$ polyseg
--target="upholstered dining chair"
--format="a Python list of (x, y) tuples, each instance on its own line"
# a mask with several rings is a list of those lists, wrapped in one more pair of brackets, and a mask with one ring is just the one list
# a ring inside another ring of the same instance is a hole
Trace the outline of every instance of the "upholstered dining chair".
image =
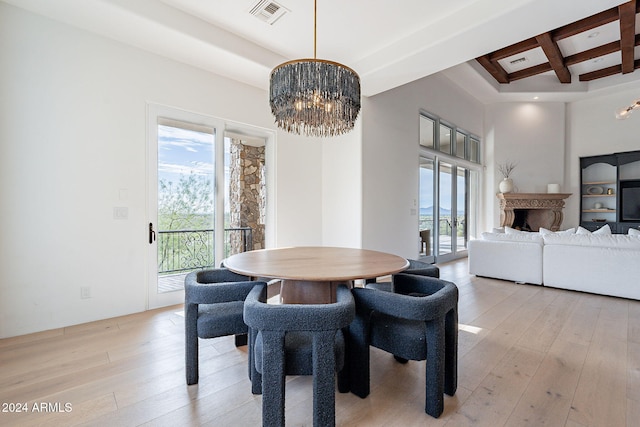
[[(439, 269), (437, 266), (421, 261), (409, 259), (409, 267), (401, 273), (420, 275), (438, 278), (440, 277)], [(393, 290), (393, 284), (395, 275), (391, 275), (391, 281), (377, 282), (376, 279), (365, 279), (365, 287), (390, 292)]]
[[(354, 300), (350, 290), (344, 285), (337, 286), (337, 302), (326, 304), (266, 304), (266, 284), (256, 285), (246, 298), (244, 309), (244, 319), (249, 327), (249, 367), (253, 394), (262, 394), (262, 426), (285, 426), (285, 375), (313, 375), (313, 425), (317, 427), (335, 426), (335, 374), (343, 369), (345, 356), (345, 343), (342, 330), (350, 324), (355, 314)], [(345, 375), (339, 376), (338, 387), (341, 392), (348, 392)]]
[(188, 385), (197, 384), (199, 379), (198, 354), (199, 343), (197, 338), (212, 338), (229, 335), (235, 335), (235, 346), (247, 345), (248, 328), (243, 319), (243, 310), (244, 300), (253, 287), (260, 282), (252, 281), (246, 276), (234, 273), (225, 268), (214, 268), (190, 273), (185, 277), (185, 337), (186, 381)]
[(356, 317), (348, 329), (348, 359), (349, 385), (352, 393), (363, 398), (370, 394), (370, 345), (392, 354), (400, 363), (405, 363), (409, 360), (426, 360), (425, 412), (434, 417), (439, 417), (443, 410), (443, 392), (449, 395), (454, 395), (457, 388), (458, 290), (455, 284), (432, 277), (400, 273), (394, 278), (394, 292), (385, 292), (364, 288), (356, 288), (352, 290), (356, 305)]

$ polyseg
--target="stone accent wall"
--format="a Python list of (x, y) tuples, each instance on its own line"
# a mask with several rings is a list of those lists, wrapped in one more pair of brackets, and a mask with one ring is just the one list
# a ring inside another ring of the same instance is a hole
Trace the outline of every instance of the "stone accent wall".
[[(252, 231), (253, 249), (263, 249), (265, 241), (264, 229), (266, 202), (265, 173), (264, 169), (265, 157), (265, 147), (256, 147), (243, 144), (240, 140), (232, 139), (230, 151), (230, 227), (250, 227)], [(231, 236), (231, 255), (243, 251), (242, 233), (234, 232)]]

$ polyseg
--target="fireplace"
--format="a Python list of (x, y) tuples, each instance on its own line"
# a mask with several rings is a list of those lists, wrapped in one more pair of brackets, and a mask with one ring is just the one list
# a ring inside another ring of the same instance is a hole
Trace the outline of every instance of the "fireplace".
[(498, 193), (498, 197), (500, 202), (500, 226), (506, 226), (528, 231), (538, 231), (541, 227), (555, 231), (559, 230), (563, 220), (563, 215), (564, 199), (568, 198), (571, 194), (561, 193)]

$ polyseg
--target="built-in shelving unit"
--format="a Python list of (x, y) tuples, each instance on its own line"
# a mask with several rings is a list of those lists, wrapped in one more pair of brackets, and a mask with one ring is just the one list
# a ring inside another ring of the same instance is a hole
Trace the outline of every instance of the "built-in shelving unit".
[(640, 222), (636, 223), (620, 214), (622, 199), (618, 196), (621, 189), (621, 180), (640, 180), (640, 151), (610, 154), (598, 156), (584, 157), (580, 158), (581, 182), (580, 221), (581, 226), (593, 231), (608, 223), (614, 233), (626, 233), (629, 227), (640, 227)]

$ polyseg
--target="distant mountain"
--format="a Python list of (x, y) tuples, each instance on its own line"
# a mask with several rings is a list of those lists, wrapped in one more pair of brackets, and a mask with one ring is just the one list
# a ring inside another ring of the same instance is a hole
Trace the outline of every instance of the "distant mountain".
[[(420, 215), (432, 215), (433, 213), (433, 206), (431, 206), (424, 208), (420, 208)], [(440, 207), (439, 214), (441, 217), (446, 216), (451, 216), (451, 210)], [(458, 210), (458, 215), (461, 215), (465, 212), (461, 210)]]

